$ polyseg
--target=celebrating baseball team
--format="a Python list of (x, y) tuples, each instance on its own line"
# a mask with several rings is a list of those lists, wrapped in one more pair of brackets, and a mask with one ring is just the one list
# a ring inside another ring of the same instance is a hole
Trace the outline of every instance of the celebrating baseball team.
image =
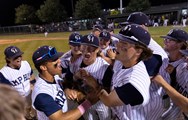
[[(23, 53), (17, 46), (9, 46), (4, 51), (6, 65), (0, 71), (0, 97), (9, 102), (4, 103), (0, 101), (0, 120), (171, 120), (188, 119), (188, 59), (188, 33), (180, 29), (173, 28), (160, 39), (164, 41), (164, 47), (161, 47), (151, 36), (148, 30), (149, 23), (149, 19), (147, 15), (141, 12), (134, 12), (129, 15), (124, 25), (120, 30), (118, 34), (114, 34), (112, 29), (104, 29), (99, 25), (95, 25), (90, 33), (83, 35), (77, 32), (72, 32), (69, 37), (69, 44), (70, 50), (65, 53), (56, 51), (56, 47), (44, 45), (36, 49), (32, 55), (32, 60), (37, 71), (37, 75), (34, 75), (30, 65), (27, 61), (22, 60)], [(15, 90), (19, 93), (15, 95)]]

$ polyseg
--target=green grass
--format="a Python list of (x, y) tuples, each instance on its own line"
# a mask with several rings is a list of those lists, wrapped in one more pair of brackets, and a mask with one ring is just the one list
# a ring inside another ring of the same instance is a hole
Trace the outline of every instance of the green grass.
[[(60, 51), (65, 52), (69, 50), (68, 41), (68, 37), (70, 34), (70, 32), (63, 32), (59, 33), (49, 33), (47, 38), (44, 37), (44, 34), (33, 34), (15, 35), (1, 35), (0, 37), (0, 41), (4, 40), (8, 40), (15, 41), (19, 39), (19, 40), (23, 40), (23, 41), (24, 42), (11, 43), (4, 44), (0, 44), (0, 55), (1, 53), (0, 62), (0, 68), (2, 68), (5, 64), (4, 53), (4, 49), (8, 46), (13, 45), (17, 46), (24, 52), (23, 59), (27, 60), (31, 65), (32, 68), (35, 69), (31, 58), (33, 53), (39, 46), (46, 45), (50, 45), (56, 47), (58, 51)], [(163, 39), (159, 37), (162, 35), (166, 35), (167, 34), (169, 30), (173, 28), (172, 26), (167, 26), (169, 27), (158, 27), (152, 28), (154, 27), (149, 27), (149, 30), (153, 39), (157, 41), (160, 45), (163, 45)], [(81, 31), (79, 32), (83, 35), (90, 33), (92, 31)], [(25, 41), (24, 41), (24, 39), (36, 39), (32, 41), (27, 42)], [(118, 33), (119, 29), (117, 29), (116, 28), (115, 33)], [(188, 31), (188, 28), (182, 28), (187, 31)], [(51, 39), (54, 38), (54, 40), (48, 40)]]

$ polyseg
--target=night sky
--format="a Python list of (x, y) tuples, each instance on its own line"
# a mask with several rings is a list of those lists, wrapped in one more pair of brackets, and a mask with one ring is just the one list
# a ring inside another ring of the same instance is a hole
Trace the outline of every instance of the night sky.
[[(15, 9), (17, 7), (22, 4), (27, 4), (33, 6), (37, 9), (39, 9), (41, 4), (43, 4), (45, 0), (1, 0), (0, 5), (0, 24), (1, 26), (5, 26), (14, 25)], [(114, 8), (118, 8), (120, 3), (119, 4), (119, 0), (99, 0), (101, 4), (103, 9)], [(150, 0), (151, 5), (153, 6), (165, 4), (170, 4), (183, 2), (187, 2), (188, 0)], [(65, 7), (66, 11), (67, 9), (68, 16), (72, 16), (71, 0), (61, 0), (61, 2)], [(127, 5), (130, 0), (123, 0), (123, 7), (127, 6)], [(79, 0), (73, 0), (74, 4)]]

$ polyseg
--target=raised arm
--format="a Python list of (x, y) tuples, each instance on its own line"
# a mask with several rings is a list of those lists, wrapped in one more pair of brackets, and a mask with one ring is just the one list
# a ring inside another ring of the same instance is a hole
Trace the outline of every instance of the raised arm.
[(174, 89), (174, 88), (165, 81), (161, 75), (158, 75), (152, 79), (154, 81), (164, 88), (166, 92), (175, 104), (181, 108), (185, 113), (188, 113), (188, 98), (185, 97)]

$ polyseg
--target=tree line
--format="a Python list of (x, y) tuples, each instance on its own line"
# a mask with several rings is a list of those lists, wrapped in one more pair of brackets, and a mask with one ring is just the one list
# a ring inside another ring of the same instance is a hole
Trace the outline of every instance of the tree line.
[[(44, 4), (40, 5), (40, 9), (36, 9), (32, 6), (25, 4), (23, 4), (15, 8), (15, 24), (32, 24), (45, 23), (60, 22), (66, 20), (67, 20), (68, 16), (67, 17), (67, 12), (64, 7), (60, 2), (60, 0), (48, 0), (44, 1)], [(99, 0), (80, 0), (76, 2), (74, 11), (73, 18), (80, 19), (91, 19), (101, 17), (105, 17), (103, 16), (107, 14), (102, 10)], [(128, 5), (125, 9), (124, 12), (144, 11), (145, 10), (149, 8), (150, 6), (149, 0), (131, 0)]]

